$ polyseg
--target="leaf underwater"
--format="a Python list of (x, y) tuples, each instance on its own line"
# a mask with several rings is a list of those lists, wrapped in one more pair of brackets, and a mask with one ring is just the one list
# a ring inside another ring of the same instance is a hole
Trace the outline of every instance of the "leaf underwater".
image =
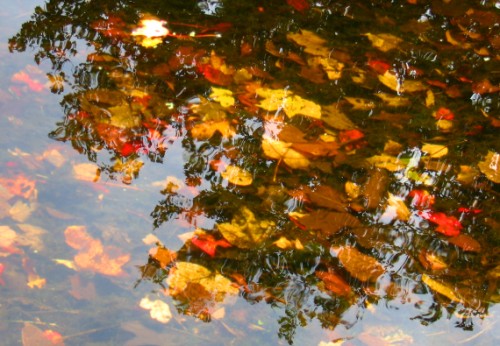
[(491, 181), (498, 184), (500, 183), (500, 154), (489, 150), (484, 160), (479, 162), (478, 166), (481, 172)]
[(339, 249), (337, 257), (346, 270), (354, 277), (361, 281), (366, 282), (366, 281), (375, 282), (385, 271), (384, 267), (374, 258), (362, 253), (354, 247), (344, 247)]
[(270, 139), (271, 138), (264, 138), (262, 142), (262, 148), (264, 153), (268, 158), (275, 159), (282, 161), (291, 168), (296, 169), (306, 169), (310, 166), (310, 161), (302, 154), (295, 150), (291, 148), (292, 144)]

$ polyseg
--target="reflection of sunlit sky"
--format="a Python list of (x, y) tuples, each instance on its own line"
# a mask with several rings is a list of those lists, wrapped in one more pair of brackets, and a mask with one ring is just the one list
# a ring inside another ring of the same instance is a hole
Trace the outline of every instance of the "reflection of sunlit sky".
[(207, 15), (215, 15), (218, 9), (222, 7), (221, 1), (217, 0), (203, 0), (205, 1), (200, 1), (198, 2), (198, 6), (203, 13)]

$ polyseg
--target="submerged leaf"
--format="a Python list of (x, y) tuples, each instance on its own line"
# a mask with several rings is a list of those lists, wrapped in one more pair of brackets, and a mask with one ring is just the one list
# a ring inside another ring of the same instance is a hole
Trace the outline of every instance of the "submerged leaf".
[(500, 154), (492, 151), (488, 151), (488, 153), (484, 159), (484, 160), (478, 163), (478, 166), (481, 172), (491, 181), (498, 184), (500, 183)]
[(247, 186), (251, 185), (253, 181), (253, 177), (251, 173), (239, 167), (231, 165), (227, 165), (225, 169), (221, 174), (222, 177), (227, 180), (231, 183), (238, 186)]
[(345, 212), (335, 212), (323, 210), (316, 210), (306, 214), (301, 214), (293, 212), (289, 214), (291, 218), (307, 229), (313, 231), (320, 231), (323, 237), (327, 237), (342, 230), (343, 228), (348, 227), (353, 228), (362, 226), (361, 222), (357, 218), (350, 214)]
[(302, 154), (291, 148), (291, 144), (280, 141), (273, 140), (269, 138), (264, 138), (262, 142), (262, 148), (264, 153), (268, 158), (275, 159), (285, 162), (285, 164), (291, 168), (298, 169), (306, 169), (310, 166), (310, 161)]
[(342, 296), (349, 296), (352, 292), (350, 285), (338, 274), (331, 270), (327, 271), (316, 271), (315, 273), (318, 278), (321, 279), (324, 284), (324, 286), (328, 291), (332, 292), (337, 295)]
[(383, 274), (385, 271), (384, 267), (374, 258), (362, 253), (354, 247), (343, 247), (338, 250), (338, 259), (347, 271), (354, 277), (361, 281), (366, 282), (366, 281), (375, 282), (379, 276)]
[(423, 274), (422, 277), (422, 281), (434, 291), (442, 295), (443, 295), (453, 301), (458, 302), (462, 302), (462, 298), (461, 300), (456, 294), (454, 289), (446, 285), (436, 281), (428, 276), (427, 274)]
[(390, 50), (398, 48), (403, 41), (402, 39), (391, 34), (384, 33), (376, 34), (367, 33), (363, 35), (368, 37), (374, 47), (378, 49), (383, 52), (386, 52)]

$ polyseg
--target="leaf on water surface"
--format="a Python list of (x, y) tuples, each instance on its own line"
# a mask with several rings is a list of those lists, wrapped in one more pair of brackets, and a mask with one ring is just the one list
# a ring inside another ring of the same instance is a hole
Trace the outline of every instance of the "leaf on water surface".
[(308, 65), (313, 71), (321, 69), (327, 76), (329, 80), (337, 80), (341, 78), (344, 65), (343, 63), (329, 57), (316, 56), (307, 59)]
[(268, 40), (265, 44), (265, 48), (267, 52), (276, 57), (283, 58), (294, 62), (300, 65), (305, 65), (305, 63), (303, 59), (297, 54), (292, 52), (285, 52), (277, 47), (276, 46), (272, 41)]
[(367, 158), (368, 163), (369, 163), (375, 166), (375, 167), (387, 169), (389, 171), (393, 172), (398, 171), (405, 168), (407, 164), (402, 162), (401, 160), (394, 156), (388, 155), (384, 153), (380, 154), (382, 155), (375, 155), (369, 158)]
[(391, 107), (396, 107), (394, 108), (401, 107), (405, 107), (410, 105), (411, 103), (409, 99), (398, 95), (396, 96), (385, 93), (380, 92), (375, 94), (374, 95), (378, 97), (384, 102), (386, 106)]
[(217, 131), (225, 138), (229, 138), (233, 137), (236, 133), (234, 129), (230, 124), (228, 120), (223, 120), (221, 121), (205, 121), (201, 123), (197, 124), (191, 128), (191, 135), (194, 139), (201, 140), (205, 140), (210, 139)]
[(307, 199), (312, 203), (317, 206), (335, 210), (341, 212), (346, 212), (346, 203), (345, 196), (339, 191), (330, 186), (326, 185), (318, 185), (314, 190), (307, 186), (304, 186), (303, 189)]
[(400, 79), (394, 74), (390, 71), (386, 71), (383, 75), (378, 74), (378, 78), (380, 82), (392, 90), (397, 92), (398, 94), (406, 92), (413, 93), (422, 91), (427, 90), (427, 86), (419, 81), (411, 80), (404, 80)]
[(354, 277), (361, 281), (366, 282), (366, 281), (375, 282), (385, 271), (384, 267), (374, 258), (362, 253), (354, 247), (343, 247), (338, 250), (337, 257), (345, 269)]
[(166, 248), (161, 245), (157, 246), (159, 247), (154, 248), (149, 251), (149, 255), (155, 260), (158, 262), (161, 268), (165, 268), (171, 263), (176, 260), (177, 256), (176, 252), (174, 252)]
[(307, 0), (286, 0), (287, 4), (291, 6), (295, 9), (300, 12), (303, 12), (309, 9), (310, 7), (310, 6)]
[(315, 103), (292, 93), (291, 91), (280, 89), (259, 88), (255, 90), (259, 97), (263, 98), (257, 106), (268, 111), (276, 111), (283, 109), (286, 115), (291, 118), (297, 115), (307, 116), (314, 119), (321, 119), (321, 107)]
[(299, 45), (300, 46), (304, 47), (304, 52), (313, 55), (327, 57), (331, 54), (330, 53), (331, 49), (325, 46), (327, 41), (314, 33), (305, 29), (301, 29), (298, 33), (291, 33), (287, 34), (287, 39)]
[(354, 97), (344, 97), (345, 100), (351, 105), (353, 110), (371, 110), (375, 108), (375, 103), (371, 100), (362, 98)]
[(40, 227), (29, 224), (17, 224), (17, 227), (23, 231), (23, 235), (19, 235), (16, 242), (21, 246), (29, 246), (32, 250), (37, 251), (42, 251), (44, 248), (44, 243), (41, 238), (44, 234), (48, 233), (46, 230)]
[(9, 214), (12, 219), (18, 222), (23, 222), (27, 220), (36, 207), (36, 203), (35, 205), (24, 203), (23, 201), (19, 200), (9, 209)]
[(31, 260), (27, 257), (23, 257), (22, 260), (22, 265), (24, 270), (27, 274), (27, 286), (31, 288), (31, 289), (35, 288), (39, 288), (40, 289), (44, 287), (46, 283), (46, 279), (39, 276)]
[(64, 346), (63, 336), (59, 333), (55, 331), (49, 329), (44, 331), (35, 326), (29, 322), (25, 322), (22, 331), (22, 342), (23, 346)]
[(320, 236), (326, 238), (331, 235), (336, 233), (346, 227), (352, 228), (361, 227), (361, 223), (357, 218), (350, 214), (345, 212), (337, 212), (322, 210), (316, 210), (306, 214), (302, 214), (294, 212), (289, 213), (289, 216), (299, 224), (308, 230), (321, 232)]
[(437, 144), (433, 144), (425, 143), (422, 147), (422, 151), (426, 153), (432, 158), (440, 158), (447, 155), (448, 153), (448, 149), (446, 146)]
[(307, 143), (307, 140), (303, 137), (305, 137), (305, 133), (296, 127), (292, 125), (288, 124), (285, 124), (281, 129), (278, 135), (279, 140), (290, 143), (292, 142), (295, 143)]
[(234, 106), (235, 102), (232, 91), (223, 88), (211, 87), (212, 91), (209, 97), (220, 103), (221, 107), (227, 108), (233, 106)]
[(147, 310), (150, 310), (150, 314), (151, 318), (161, 323), (167, 324), (173, 317), (168, 304), (163, 301), (158, 299), (154, 300), (150, 300), (148, 296), (142, 298), (139, 304), (140, 307)]
[(9, 226), (1, 225), (0, 228), (0, 257), (7, 257), (14, 253), (19, 254), (23, 253), (22, 249), (17, 248), (17, 242), (18, 234), (11, 228)]
[(352, 294), (352, 291), (350, 286), (340, 275), (336, 273), (332, 270), (326, 271), (315, 271), (315, 275), (323, 282), (325, 289), (337, 295), (342, 296), (348, 296)]
[(304, 143), (292, 143), (291, 147), (296, 150), (305, 154), (317, 157), (329, 157), (334, 156), (338, 154), (338, 150), (341, 146), (337, 143), (333, 142), (325, 142), (321, 140), (317, 140), (319, 141)]
[(448, 268), (448, 265), (439, 257), (429, 251), (425, 249), (422, 249), (419, 254), (418, 258), (420, 262), (424, 267), (425, 269), (436, 270), (442, 270)]
[(338, 104), (335, 103), (330, 105), (322, 107), (322, 116), (321, 120), (322, 120), (327, 124), (333, 128), (340, 130), (346, 130), (355, 129), (356, 125), (340, 110)]
[(449, 243), (450, 243), (464, 250), (464, 251), (475, 252), (479, 252), (481, 251), (481, 247), (480, 243), (468, 235), (464, 234), (460, 234), (457, 236), (455, 236), (447, 239)]
[(251, 185), (253, 181), (253, 177), (251, 173), (246, 170), (239, 167), (231, 165), (227, 165), (224, 170), (221, 174), (222, 177), (227, 180), (231, 183), (238, 186), (247, 186)]
[(54, 166), (57, 168), (61, 168), (66, 161), (66, 158), (61, 153), (58, 149), (48, 149), (44, 151), (44, 152), (39, 159), (40, 160), (45, 160), (49, 162)]
[(488, 153), (484, 159), (485, 160), (478, 162), (478, 166), (481, 172), (491, 181), (498, 184), (500, 183), (500, 154), (492, 151), (488, 151)]
[(366, 200), (365, 205), (367, 209), (374, 209), (380, 206), (382, 198), (385, 194), (389, 180), (388, 173), (384, 170), (377, 169), (373, 169), (368, 172), (369, 174), (368, 179), (362, 187), (362, 193)]
[(274, 222), (267, 220), (258, 220), (252, 211), (246, 207), (243, 207), (233, 218), (230, 223), (222, 223), (217, 225), (217, 228), (226, 240), (233, 245), (239, 248), (250, 249), (259, 245), (269, 237), (275, 226)]
[(397, 219), (403, 221), (408, 221), (409, 217), (410, 217), (411, 213), (405, 203), (403, 198), (394, 195), (389, 192), (389, 196), (387, 200), (388, 205), (386, 209), (379, 219), (386, 221), (383, 223), (387, 223), (392, 220)]
[(190, 239), (191, 243), (212, 257), (215, 257), (217, 247), (219, 246), (225, 248), (233, 246), (225, 239), (215, 239), (215, 237), (201, 229), (195, 229), (194, 236)]
[(436, 231), (450, 237), (457, 236), (459, 235), (461, 230), (463, 227), (460, 222), (457, 218), (453, 216), (449, 216), (441, 212), (429, 211), (420, 211), (419, 214), (421, 216), (425, 219), (437, 225)]
[(302, 154), (291, 148), (292, 144), (280, 141), (273, 140), (269, 138), (264, 138), (262, 142), (262, 148), (264, 153), (268, 158), (275, 159), (282, 161), (291, 168), (296, 169), (306, 169), (310, 166), (310, 161)]
[(411, 206), (421, 210), (430, 208), (434, 205), (435, 201), (435, 196), (431, 195), (428, 191), (424, 190), (415, 190), (417, 189), (410, 191), (411, 192), (407, 195), (412, 198), (411, 205)]
[(462, 302), (462, 299), (455, 293), (455, 289), (439, 282), (431, 278), (426, 274), (422, 274), (422, 281), (434, 291), (448, 298), (453, 301), (458, 302)]
[(402, 39), (391, 34), (382, 33), (376, 34), (367, 33), (363, 35), (371, 41), (373, 47), (378, 49), (383, 52), (387, 52), (393, 49), (399, 48), (403, 41)]
[(92, 238), (87, 232), (85, 226), (69, 226), (64, 233), (67, 244), (73, 248), (79, 250), (77, 255), (75, 255), (74, 260), (77, 266), (81, 269), (90, 270), (104, 275), (113, 276), (118, 276), (124, 274), (122, 267), (125, 264), (130, 260), (130, 254), (123, 254), (118, 248), (111, 246), (104, 247), (100, 240)]
[(239, 291), (230, 280), (220, 274), (213, 272), (201, 265), (189, 262), (177, 262), (175, 267), (171, 270), (167, 280), (169, 287), (169, 293), (174, 297), (181, 295), (187, 298), (196, 298), (196, 291), (190, 290), (186, 292), (189, 288), (190, 284), (197, 284), (209, 293), (210, 293), (210, 298), (217, 302), (222, 302), (227, 295), (237, 295)]

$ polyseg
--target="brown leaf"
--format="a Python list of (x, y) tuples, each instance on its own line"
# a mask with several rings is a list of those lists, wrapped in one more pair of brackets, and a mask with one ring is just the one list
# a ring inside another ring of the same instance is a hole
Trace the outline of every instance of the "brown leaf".
[(366, 281), (375, 282), (379, 276), (383, 274), (385, 270), (381, 264), (374, 258), (362, 253), (354, 247), (343, 247), (338, 252), (338, 259), (347, 271), (354, 277), (361, 281), (366, 282)]
[(174, 252), (164, 247), (160, 246), (157, 246), (159, 247), (150, 250), (149, 255), (154, 259), (159, 262), (161, 268), (165, 268), (172, 262), (176, 260), (177, 254)]
[(367, 181), (363, 187), (363, 194), (366, 199), (366, 209), (375, 209), (381, 204), (381, 200), (384, 196), (388, 181), (388, 176), (385, 170), (374, 169), (369, 172), (369, 177)]
[(327, 271), (316, 271), (316, 276), (323, 281), (324, 285), (327, 290), (332, 292), (337, 295), (342, 296), (349, 296), (352, 292), (350, 285), (338, 274), (331, 270)]
[(329, 157), (337, 155), (339, 147), (339, 144), (335, 142), (324, 142), (320, 140), (320, 141), (305, 143), (292, 143), (292, 148), (300, 152), (314, 156), (319, 157)]
[(340, 110), (338, 104), (335, 103), (330, 105), (322, 107), (322, 115), (321, 119), (327, 124), (333, 128), (340, 130), (346, 130), (355, 129), (356, 125)]
[(315, 210), (308, 214), (290, 213), (290, 216), (307, 229), (313, 231), (320, 231), (322, 236), (327, 237), (342, 230), (345, 227), (361, 227), (362, 225), (360, 221), (355, 217), (348, 213), (342, 212), (335, 212), (323, 210)]
[(309, 201), (311, 201), (314, 205), (342, 212), (346, 212), (346, 205), (345, 196), (339, 191), (327, 185), (320, 185), (313, 190), (305, 185), (304, 190)]
[(481, 244), (471, 237), (465, 234), (460, 234), (460, 235), (453, 237), (447, 239), (449, 243), (450, 243), (459, 247), (465, 251), (476, 252), (480, 252), (481, 250)]

